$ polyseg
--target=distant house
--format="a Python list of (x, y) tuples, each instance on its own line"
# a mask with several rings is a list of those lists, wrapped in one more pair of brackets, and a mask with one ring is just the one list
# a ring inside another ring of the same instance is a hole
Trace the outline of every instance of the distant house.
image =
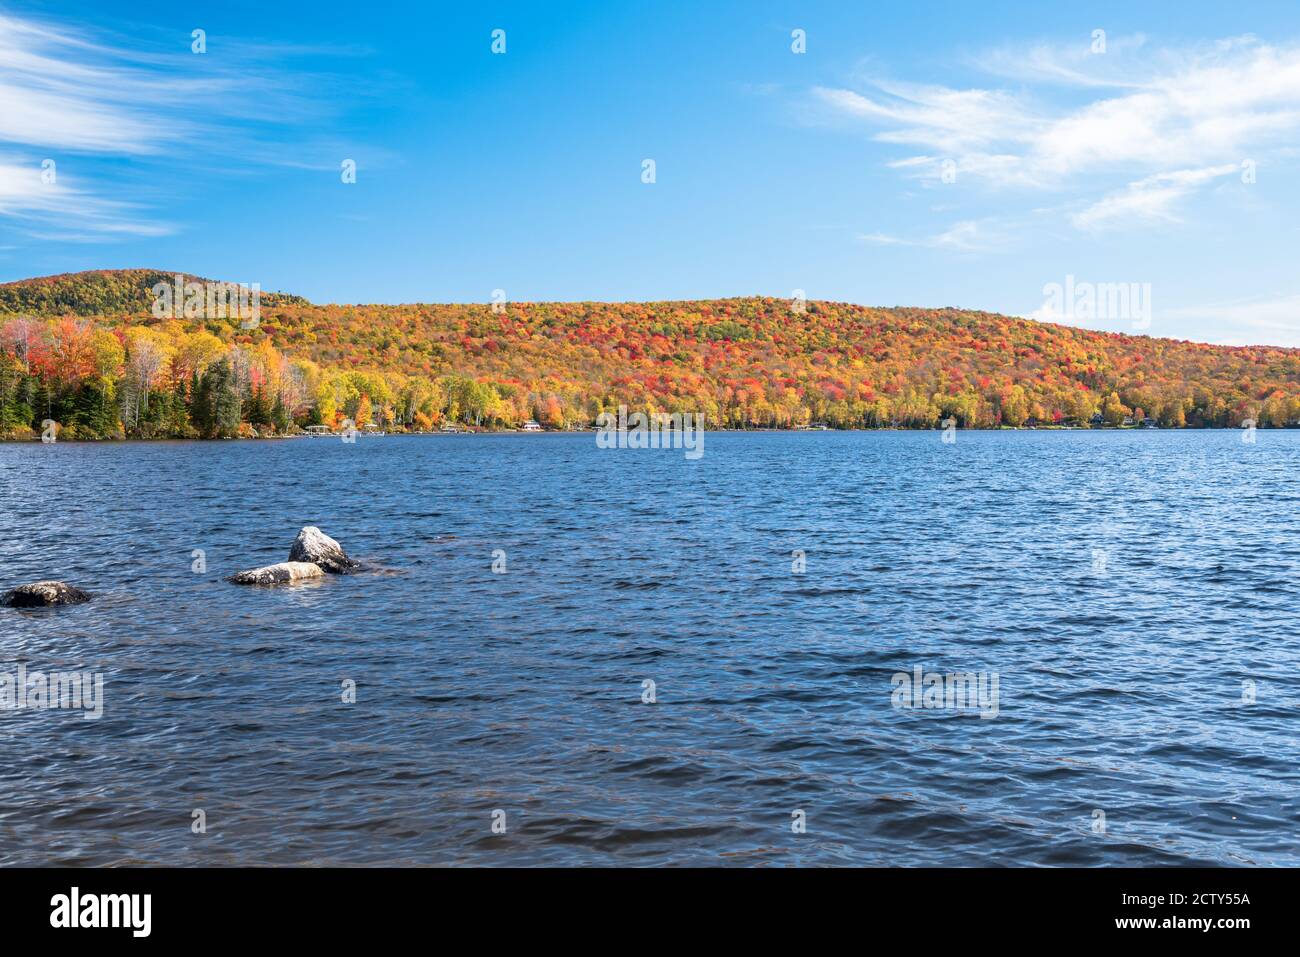
[(1090, 421), (1092, 425), (1102, 425), (1105, 421), (1104, 417), (1101, 413), (1097, 413), (1092, 416)]
[(523, 431), (542, 431), (540, 424), (532, 420), (527, 420), (521, 427)]
[(441, 426), (440, 431), (444, 433), (458, 433), (460, 430), (454, 423), (446, 423)]
[(1140, 423), (1142, 428), (1158, 428), (1158, 423), (1154, 418), (1150, 417), (1144, 417)]

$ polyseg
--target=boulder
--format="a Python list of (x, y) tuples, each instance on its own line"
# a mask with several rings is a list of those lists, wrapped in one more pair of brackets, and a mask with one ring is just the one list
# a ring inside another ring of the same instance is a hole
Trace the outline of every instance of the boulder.
[(292, 545), (289, 556), (289, 562), (309, 562), (317, 565), (326, 572), (337, 574), (345, 574), (356, 570), (361, 564), (348, 557), (338, 542), (326, 535), (314, 525), (302, 528)]
[(32, 583), (20, 586), (8, 592), (0, 600), (0, 605), (22, 608), (70, 605), (83, 603), (89, 601), (91, 596), (83, 591), (60, 581), (51, 580)]
[(251, 570), (242, 571), (230, 577), (229, 581), (236, 584), (269, 585), (322, 577), (324, 573), (319, 565), (308, 562), (289, 561)]

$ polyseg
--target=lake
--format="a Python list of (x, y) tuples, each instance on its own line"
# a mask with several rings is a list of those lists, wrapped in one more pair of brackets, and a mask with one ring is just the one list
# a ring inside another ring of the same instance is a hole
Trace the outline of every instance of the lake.
[[(791, 865), (1300, 865), (1300, 771), (1297, 767), (1300, 575), (1300, 432), (1157, 431), (961, 432), (947, 445), (937, 432), (708, 434), (698, 461), (677, 450), (597, 449), (593, 434), (397, 436), (252, 442), (0, 445), (0, 587), (58, 577), (93, 593), (89, 605), (31, 611), (0, 609), (0, 670), (101, 672), (103, 717), (50, 709), (0, 710), (0, 864)], [(316, 524), (369, 566), (365, 573), (273, 588), (235, 587), (224, 576), (285, 559), (295, 533)], [(953, 696), (951, 675), (979, 676), (985, 694), (974, 707)]]

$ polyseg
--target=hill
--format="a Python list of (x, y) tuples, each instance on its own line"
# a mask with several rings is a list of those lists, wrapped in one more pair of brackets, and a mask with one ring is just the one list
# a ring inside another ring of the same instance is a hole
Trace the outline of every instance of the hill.
[[(800, 312), (789, 301), (766, 298), (636, 303), (522, 303), (467, 305), (318, 305), (296, 296), (264, 294), (258, 323), (220, 316), (160, 318), (153, 315), (151, 286), (174, 278), (155, 269), (82, 273), (0, 285), (0, 428), (21, 431), (48, 418), (72, 427), (74, 435), (229, 434), (343, 420), (425, 430), (450, 420), (485, 427), (512, 427), (531, 417), (553, 428), (587, 425), (606, 408), (703, 412), (715, 427), (792, 427), (820, 421), (836, 427), (932, 428), (949, 416), (965, 427), (1108, 423), (1148, 417), (1165, 427), (1235, 426), (1250, 418), (1262, 426), (1295, 425), (1300, 418), (1300, 351), (1268, 347), (1222, 347), (1168, 339), (1104, 333), (958, 309), (877, 308), (813, 300)], [(222, 400), (221, 417), (204, 404)]]
[[(0, 314), (24, 313), (48, 316), (66, 315), (97, 316), (116, 314), (149, 314), (155, 298), (153, 289), (158, 283), (172, 284), (177, 274), (158, 270), (125, 269), (121, 270), (96, 270), (23, 280), (0, 284)], [(301, 297), (272, 292), (262, 294), (263, 303), (279, 304), (308, 302)], [(213, 281), (188, 274), (181, 274), (184, 280), (208, 283)]]

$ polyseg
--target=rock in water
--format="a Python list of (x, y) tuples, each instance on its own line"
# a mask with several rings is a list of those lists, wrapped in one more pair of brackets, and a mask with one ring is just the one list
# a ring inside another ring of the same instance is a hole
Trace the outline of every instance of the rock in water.
[(289, 562), (311, 562), (321, 567), (324, 571), (337, 574), (349, 573), (358, 568), (360, 563), (349, 558), (338, 542), (326, 535), (318, 528), (313, 525), (301, 529), (292, 546), (289, 557)]
[(240, 572), (230, 577), (229, 581), (238, 584), (265, 585), (277, 584), (306, 579), (322, 577), (324, 573), (319, 565), (308, 562), (291, 561)]
[(17, 608), (56, 606), (78, 604), (89, 601), (91, 596), (83, 591), (60, 581), (51, 580), (32, 583), (20, 586), (8, 592), (0, 600), (0, 605)]

